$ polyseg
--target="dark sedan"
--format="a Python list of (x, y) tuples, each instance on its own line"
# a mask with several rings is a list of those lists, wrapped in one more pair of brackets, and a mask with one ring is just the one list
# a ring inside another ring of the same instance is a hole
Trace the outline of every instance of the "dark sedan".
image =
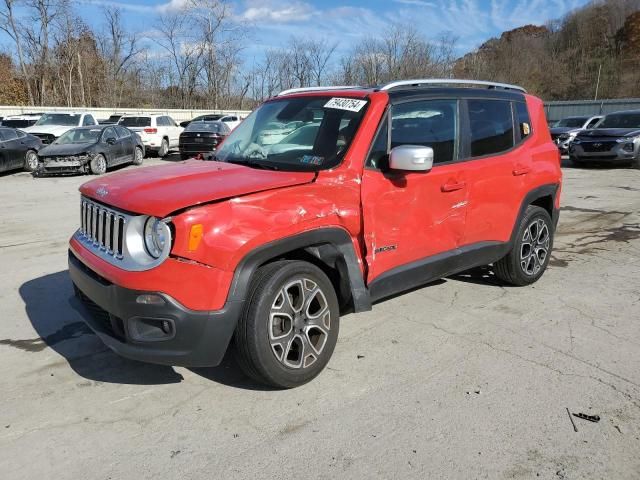
[(40, 150), (38, 173), (91, 173), (97, 175), (105, 173), (107, 168), (126, 163), (141, 165), (144, 157), (144, 146), (138, 136), (125, 127), (104, 125), (104, 126), (79, 127), (70, 130), (59, 137), (56, 141)]
[(230, 134), (230, 128), (225, 124), (218, 121), (209, 122), (203, 121), (191, 122), (180, 135), (179, 142), (179, 150), (182, 159), (190, 158), (200, 154), (208, 153), (216, 149), (221, 142)]
[(39, 138), (16, 129), (0, 127), (0, 172), (18, 169), (23, 169), (29, 171), (34, 171), (38, 165), (38, 157), (37, 152), (44, 146)]

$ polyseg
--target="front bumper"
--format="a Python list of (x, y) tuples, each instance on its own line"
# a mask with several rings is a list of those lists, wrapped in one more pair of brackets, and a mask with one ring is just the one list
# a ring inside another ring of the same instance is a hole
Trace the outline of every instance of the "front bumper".
[[(136, 291), (116, 285), (101, 277), (82, 263), (73, 253), (69, 251), (69, 273), (77, 294), (72, 304), (91, 328), (106, 345), (121, 356), (140, 361), (168, 365), (194, 367), (216, 366), (221, 362), (231, 339), (244, 302), (227, 302), (221, 310), (211, 311), (196, 311), (188, 309), (165, 293)], [(162, 305), (141, 304), (136, 301), (142, 294), (154, 294), (165, 300)], [(163, 325), (167, 327), (167, 332), (162, 330)]]
[(39, 157), (39, 162), (37, 170), (37, 174), (49, 174), (56, 173), (60, 174), (71, 173), (87, 173), (89, 170), (90, 156), (84, 157), (58, 157), (46, 158)]
[[(589, 162), (598, 163), (602, 162), (621, 163), (630, 163), (640, 156), (640, 150), (637, 145), (634, 145), (634, 151), (625, 150), (623, 147), (624, 143), (615, 143), (612, 147), (594, 151), (594, 147), (585, 143), (576, 144), (574, 141), (570, 146), (569, 151), (570, 156), (582, 162)], [(598, 142), (590, 142), (597, 144)], [(614, 142), (607, 142), (612, 144)], [(605, 144), (605, 142), (599, 142)]]

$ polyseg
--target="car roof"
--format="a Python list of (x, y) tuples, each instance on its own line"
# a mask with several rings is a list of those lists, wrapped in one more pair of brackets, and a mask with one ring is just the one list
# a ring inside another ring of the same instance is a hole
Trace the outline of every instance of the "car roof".
[(609, 115), (618, 114), (640, 114), (640, 110), (636, 110), (638, 109), (634, 110), (625, 110), (607, 113), (605, 116)]

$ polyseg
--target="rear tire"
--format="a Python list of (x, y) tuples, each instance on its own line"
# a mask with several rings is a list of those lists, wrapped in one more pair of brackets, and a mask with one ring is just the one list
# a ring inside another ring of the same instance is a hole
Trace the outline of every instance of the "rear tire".
[(141, 147), (135, 147), (134, 152), (134, 158), (132, 162), (133, 165), (138, 165), (136, 166), (142, 165), (144, 156), (143, 151)]
[(511, 251), (502, 259), (494, 263), (494, 272), (497, 278), (511, 285), (522, 286), (534, 283), (541, 277), (548, 265), (552, 249), (554, 232), (553, 223), (549, 214), (545, 209), (533, 205), (529, 205), (518, 227), (515, 242)]
[(158, 157), (162, 158), (166, 156), (168, 154), (169, 148), (169, 144), (167, 139), (163, 137), (161, 144), (161, 145), (158, 151)]
[(101, 154), (97, 154), (90, 162), (90, 170), (93, 175), (101, 175), (107, 172), (107, 162), (105, 157)]
[(25, 155), (24, 169), (29, 172), (34, 172), (38, 169), (39, 163), (37, 152), (33, 150), (28, 150)]
[(278, 388), (290, 388), (299, 386), (315, 378), (326, 366), (335, 348), (339, 330), (339, 309), (337, 297), (332, 284), (324, 272), (314, 265), (301, 261), (278, 261), (266, 265), (257, 270), (251, 282), (247, 304), (237, 326), (234, 338), (236, 357), (241, 368), (248, 376), (261, 383)]

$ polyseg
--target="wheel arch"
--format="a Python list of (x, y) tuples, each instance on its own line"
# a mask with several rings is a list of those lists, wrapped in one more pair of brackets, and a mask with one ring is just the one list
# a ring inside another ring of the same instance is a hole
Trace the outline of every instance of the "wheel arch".
[(551, 217), (555, 229), (559, 215), (559, 210), (555, 207), (556, 198), (559, 188), (559, 184), (545, 184), (530, 190), (525, 196), (522, 202), (515, 222), (512, 228), (512, 232), (510, 242), (512, 245), (515, 241), (515, 239), (520, 222), (529, 206), (532, 205), (538, 206), (545, 209)]
[(334, 286), (343, 311), (366, 311), (371, 309), (371, 300), (360, 269), (357, 255), (350, 237), (346, 231), (340, 228), (323, 228), (305, 232), (265, 244), (247, 254), (240, 262), (235, 271), (227, 301), (244, 301), (248, 296), (249, 284), (256, 270), (262, 266), (275, 261), (285, 259), (304, 260), (317, 266), (325, 272)]

